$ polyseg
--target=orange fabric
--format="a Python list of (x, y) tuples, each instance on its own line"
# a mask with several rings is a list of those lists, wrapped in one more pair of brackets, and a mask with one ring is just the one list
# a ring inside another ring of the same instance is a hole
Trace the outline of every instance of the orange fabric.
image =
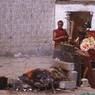
[(28, 77), (29, 78), (31, 79), (32, 77), (32, 71), (32, 70), (25, 73)]
[(87, 33), (87, 35), (92, 36), (95, 38), (95, 30), (88, 30)]
[[(68, 34), (67, 34), (65, 29), (57, 29), (53, 31), (53, 35), (55, 32), (56, 36), (55, 38), (57, 38), (63, 36), (68, 36)], [(60, 39), (55, 41), (54, 39), (55, 43), (55, 47), (58, 47), (62, 41), (63, 42), (67, 40), (63, 38)]]

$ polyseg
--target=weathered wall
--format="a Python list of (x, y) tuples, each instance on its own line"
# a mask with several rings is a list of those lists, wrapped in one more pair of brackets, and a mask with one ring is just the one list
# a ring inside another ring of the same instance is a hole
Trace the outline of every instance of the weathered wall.
[[(90, 12), (92, 16), (91, 29), (94, 30), (95, 30), (95, 5), (93, 5), (89, 4), (85, 6), (84, 4), (65, 4), (61, 5), (63, 4), (59, 5), (61, 4), (56, 4), (55, 9), (55, 22), (56, 22), (60, 19), (62, 19), (64, 22), (64, 28), (68, 29), (67, 28), (67, 19), (66, 19), (68, 11), (69, 12), (73, 12), (82, 11), (80, 12), (85, 11)], [(56, 25), (56, 27), (57, 27), (57, 26)]]
[(0, 0), (0, 55), (4, 55), (7, 53), (18, 53), (16, 52), (30, 53), (34, 55), (48, 55), (52, 54), (52, 30), (54, 27), (54, 14), (55, 0)]

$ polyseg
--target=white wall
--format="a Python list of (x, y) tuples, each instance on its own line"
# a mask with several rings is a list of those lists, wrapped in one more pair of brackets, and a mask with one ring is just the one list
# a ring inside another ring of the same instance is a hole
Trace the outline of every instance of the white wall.
[(28, 53), (32, 55), (39, 55), (39, 56), (43, 55), (47, 56), (52, 54), (52, 31), (54, 28), (54, 18), (55, 4), (55, 0), (0, 0), (0, 55), (7, 55), (16, 53), (20, 52), (24, 53)]
[(64, 21), (64, 28), (67, 28), (67, 22), (66, 15), (67, 11), (91, 11), (89, 12), (93, 13), (92, 19), (91, 28), (92, 30), (95, 29), (95, 5), (89, 5), (75, 4), (71, 4), (67, 5), (69, 4), (65, 4), (61, 5), (63, 4), (59, 5), (61, 4), (56, 4), (55, 7), (55, 26), (57, 29), (57, 24), (56, 26), (57, 21), (61, 19), (62, 20)]

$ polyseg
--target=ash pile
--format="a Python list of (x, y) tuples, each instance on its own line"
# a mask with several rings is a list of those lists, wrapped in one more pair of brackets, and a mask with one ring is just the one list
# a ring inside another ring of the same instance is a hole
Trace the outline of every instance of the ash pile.
[(19, 76), (17, 80), (9, 79), (8, 82), (8, 88), (10, 88), (17, 91), (31, 91), (38, 90), (36, 91), (50, 90), (54, 92), (58, 89), (75, 89), (76, 87), (76, 79), (77, 75), (73, 72), (72, 71), (74, 70), (70, 69), (74, 67), (73, 66), (62, 61), (57, 61), (53, 66), (48, 69), (49, 70), (44, 69), (36, 68), (38, 69), (31, 70), (22, 74), (23, 75)]

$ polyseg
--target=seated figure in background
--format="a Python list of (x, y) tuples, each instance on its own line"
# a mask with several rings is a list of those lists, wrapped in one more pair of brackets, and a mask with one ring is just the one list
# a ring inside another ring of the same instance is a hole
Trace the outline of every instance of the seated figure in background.
[(85, 26), (80, 26), (82, 27), (79, 27), (78, 37), (76, 38), (75, 43), (79, 46), (80, 45), (82, 41), (86, 36), (87, 31)]

